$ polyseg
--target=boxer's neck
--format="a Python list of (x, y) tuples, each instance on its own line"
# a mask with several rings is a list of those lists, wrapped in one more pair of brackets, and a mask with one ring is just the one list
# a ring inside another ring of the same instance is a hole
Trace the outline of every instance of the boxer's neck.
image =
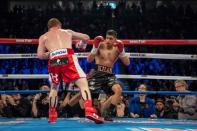
[(58, 26), (56, 26), (49, 29), (51, 31), (55, 31), (61, 28)]

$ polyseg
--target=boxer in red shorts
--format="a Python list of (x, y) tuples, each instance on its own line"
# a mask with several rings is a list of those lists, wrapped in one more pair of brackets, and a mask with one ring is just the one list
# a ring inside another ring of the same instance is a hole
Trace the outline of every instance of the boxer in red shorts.
[(81, 41), (77, 44), (79, 48), (84, 48), (87, 43), (85, 41), (89, 40), (89, 36), (85, 34), (73, 31), (69, 29), (62, 29), (61, 27), (61, 23), (58, 19), (54, 18), (51, 18), (48, 22), (48, 32), (40, 36), (39, 41), (39, 45), (37, 51), (38, 58), (43, 59), (48, 59), (48, 70), (52, 80), (51, 88), (49, 96), (50, 101), (49, 102), (49, 115), (48, 122), (52, 123), (57, 121), (57, 113), (56, 108), (58, 101), (58, 86), (61, 80), (62, 80), (66, 83), (74, 82), (80, 89), (82, 96), (82, 97), (85, 101), (84, 105), (85, 107), (85, 116), (90, 119), (94, 121), (96, 123), (102, 123), (103, 119), (98, 116), (97, 113), (96, 109), (92, 107), (92, 103), (91, 96), (88, 86), (88, 82), (87, 81), (86, 76), (80, 66), (77, 58), (74, 54), (74, 52), (72, 49), (72, 39), (76, 38), (77, 39), (81, 39)]

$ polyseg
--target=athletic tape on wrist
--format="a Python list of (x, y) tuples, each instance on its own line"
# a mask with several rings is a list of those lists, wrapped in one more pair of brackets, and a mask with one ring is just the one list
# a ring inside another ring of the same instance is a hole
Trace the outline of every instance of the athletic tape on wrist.
[(91, 53), (95, 55), (97, 53), (98, 49), (99, 48), (95, 48), (94, 45), (91, 51)]
[(119, 55), (119, 57), (126, 57), (127, 55), (125, 52), (124, 48), (123, 50)]

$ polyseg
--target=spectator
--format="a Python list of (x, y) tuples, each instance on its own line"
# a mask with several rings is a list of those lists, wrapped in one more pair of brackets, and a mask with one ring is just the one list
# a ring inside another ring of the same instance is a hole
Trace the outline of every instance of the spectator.
[[(49, 99), (48, 94), (44, 93), (38, 93), (40, 94), (36, 94), (33, 99), (32, 106), (32, 113), (33, 117), (47, 117), (48, 115), (49, 103)], [(47, 91), (45, 90), (49, 90), (49, 87), (46, 85), (44, 85), (40, 87), (40, 90)]]
[[(192, 119), (196, 120), (197, 118), (197, 97), (195, 96), (190, 95), (187, 95), (183, 96), (178, 96), (176, 101), (175, 99), (173, 105), (173, 106), (177, 106), (179, 108), (178, 113), (178, 119)], [(189, 92), (188, 89), (188, 85), (185, 81), (181, 80), (176, 80), (178, 81), (175, 81), (174, 85), (177, 92)]]
[(23, 97), (19, 94), (14, 94), (16, 95), (5, 95), (6, 103), (6, 104), (3, 110), (5, 114), (6, 117), (30, 117), (31, 115), (30, 116), (31, 105), (30, 101), (25, 97)]
[(156, 101), (156, 112), (157, 118), (166, 118), (167, 117), (167, 113), (165, 109), (165, 100), (161, 99), (163, 98), (158, 98)]
[(173, 96), (168, 97), (170, 98), (166, 97), (165, 100), (165, 111), (168, 112), (166, 118), (175, 119), (179, 118), (178, 117), (178, 110), (177, 106), (173, 106), (173, 104), (175, 97)]
[[(154, 101), (146, 96), (146, 94), (140, 94), (139, 96), (131, 98), (129, 105), (129, 110), (131, 117), (136, 118), (156, 118), (157, 116), (155, 114), (155, 110), (156, 112)], [(142, 84), (138, 87), (138, 91), (147, 91), (147, 86), (143, 84)]]
[(66, 96), (60, 105), (59, 109), (60, 111), (59, 110), (60, 114), (59, 112), (60, 117), (83, 117), (85, 116), (84, 111), (84, 105), (83, 107), (84, 102), (82, 98), (80, 93), (72, 93), (68, 92)]

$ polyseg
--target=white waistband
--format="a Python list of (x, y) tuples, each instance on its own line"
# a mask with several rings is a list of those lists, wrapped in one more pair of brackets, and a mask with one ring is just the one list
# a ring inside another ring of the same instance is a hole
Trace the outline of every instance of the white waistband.
[(57, 56), (67, 55), (68, 53), (67, 49), (60, 49), (58, 50), (57, 50), (50, 52), (50, 58), (53, 58)]

